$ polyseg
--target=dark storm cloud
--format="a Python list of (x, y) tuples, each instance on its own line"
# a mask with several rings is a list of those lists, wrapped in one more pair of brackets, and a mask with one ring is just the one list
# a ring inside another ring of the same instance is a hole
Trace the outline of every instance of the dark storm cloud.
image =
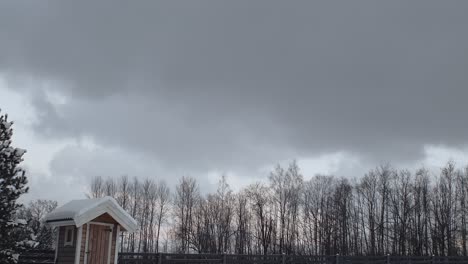
[(44, 118), (38, 128), (38, 132), (48, 131), (54, 135), (91, 135), (100, 143), (147, 152), (168, 164), (205, 169), (216, 167), (237, 168), (331, 151), (348, 150), (381, 160), (417, 158), (423, 144), (467, 144), (468, 123), (464, 121), (467, 111), (468, 27), (468, 1), (177, 1), (92, 1), (59, 1), (31, 2), (13, 1), (0, 3), (0, 70), (10, 75), (57, 81), (63, 94), (71, 97), (67, 104), (54, 109), (38, 94), (37, 103), (55, 117), (50, 121)]

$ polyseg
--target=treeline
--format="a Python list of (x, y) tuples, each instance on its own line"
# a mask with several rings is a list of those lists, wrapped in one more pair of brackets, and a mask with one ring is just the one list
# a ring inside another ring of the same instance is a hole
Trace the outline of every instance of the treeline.
[(277, 166), (271, 173), (268, 182), (255, 183), (234, 194), (228, 184), (225, 177), (221, 177), (217, 192), (201, 195), (196, 179), (183, 176), (172, 193), (166, 184), (148, 179), (141, 181), (136, 178), (122, 177), (118, 179), (95, 177), (90, 186), (90, 197), (112, 196), (138, 221), (140, 228), (137, 233), (121, 235), (121, 251), (140, 252), (177, 252), (257, 254), (360, 255), (467, 255), (468, 251), (468, 168), (460, 169), (450, 162), (435, 173), (422, 168), (414, 172), (394, 168), (390, 166), (380, 166), (370, 171), (362, 177), (353, 180), (331, 176), (319, 175), (305, 181), (296, 163), (292, 162), (288, 167)]

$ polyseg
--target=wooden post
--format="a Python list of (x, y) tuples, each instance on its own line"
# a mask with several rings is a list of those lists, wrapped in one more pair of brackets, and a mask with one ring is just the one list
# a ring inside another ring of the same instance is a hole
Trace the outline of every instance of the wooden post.
[(91, 234), (90, 233), (90, 223), (87, 223), (86, 239), (85, 244), (85, 251), (84, 260), (84, 264), (86, 264), (88, 263), (89, 253), (89, 238)]
[[(80, 257), (82, 242), (81, 244), (82, 238), (82, 234), (83, 226), (80, 226), (77, 230), (77, 234), (78, 236), (76, 242), (75, 249), (76, 247), (75, 255), (75, 259), (74, 263), (77, 264), (81, 263), (80, 262)], [(112, 241), (110, 241), (109, 245), (111, 245)], [(109, 254), (110, 256), (110, 253)]]
[(117, 225), (116, 232), (115, 241), (114, 250), (115, 254), (114, 259), (114, 264), (117, 264), (118, 262), (118, 253), (120, 249), (120, 231), (120, 225)]
[(336, 263), (334, 264), (339, 264), (339, 254), (336, 254)]
[(283, 251), (282, 256), (282, 264), (285, 264), (285, 254)]
[(390, 254), (387, 254), (386, 261), (387, 264), (390, 264)]
[(161, 264), (162, 264), (162, 253), (158, 253), (158, 262), (156, 263)]
[(224, 252), (222, 256), (223, 257), (222, 262), (224, 264), (226, 264), (226, 252)]
[(62, 227), (58, 226), (60, 227), (56, 227), (56, 235), (57, 233), (55, 244), (56, 242), (55, 247), (55, 252), (54, 263), (57, 263), (58, 252), (59, 246), (59, 242), (60, 228)]
[(434, 255), (432, 255), (431, 258), (431, 264), (434, 264), (435, 260), (434, 262)]

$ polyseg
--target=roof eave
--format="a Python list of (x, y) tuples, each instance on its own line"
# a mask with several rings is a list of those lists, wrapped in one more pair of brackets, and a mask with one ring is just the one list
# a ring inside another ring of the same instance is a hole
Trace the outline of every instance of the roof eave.
[(53, 220), (48, 220), (47, 219), (46, 224), (52, 227), (68, 226), (73, 225), (78, 227), (73, 219), (51, 219)]

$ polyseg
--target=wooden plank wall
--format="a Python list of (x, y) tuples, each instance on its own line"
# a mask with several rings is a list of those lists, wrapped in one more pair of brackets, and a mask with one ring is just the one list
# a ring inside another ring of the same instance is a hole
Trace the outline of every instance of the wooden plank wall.
[(77, 228), (73, 226), (74, 228), (74, 238), (73, 245), (71, 246), (64, 246), (65, 234), (66, 225), (59, 228), (58, 254), (57, 255), (57, 263), (64, 264), (74, 264), (75, 256), (76, 251), (75, 253), (76, 247), (75, 249), (77, 238)]

